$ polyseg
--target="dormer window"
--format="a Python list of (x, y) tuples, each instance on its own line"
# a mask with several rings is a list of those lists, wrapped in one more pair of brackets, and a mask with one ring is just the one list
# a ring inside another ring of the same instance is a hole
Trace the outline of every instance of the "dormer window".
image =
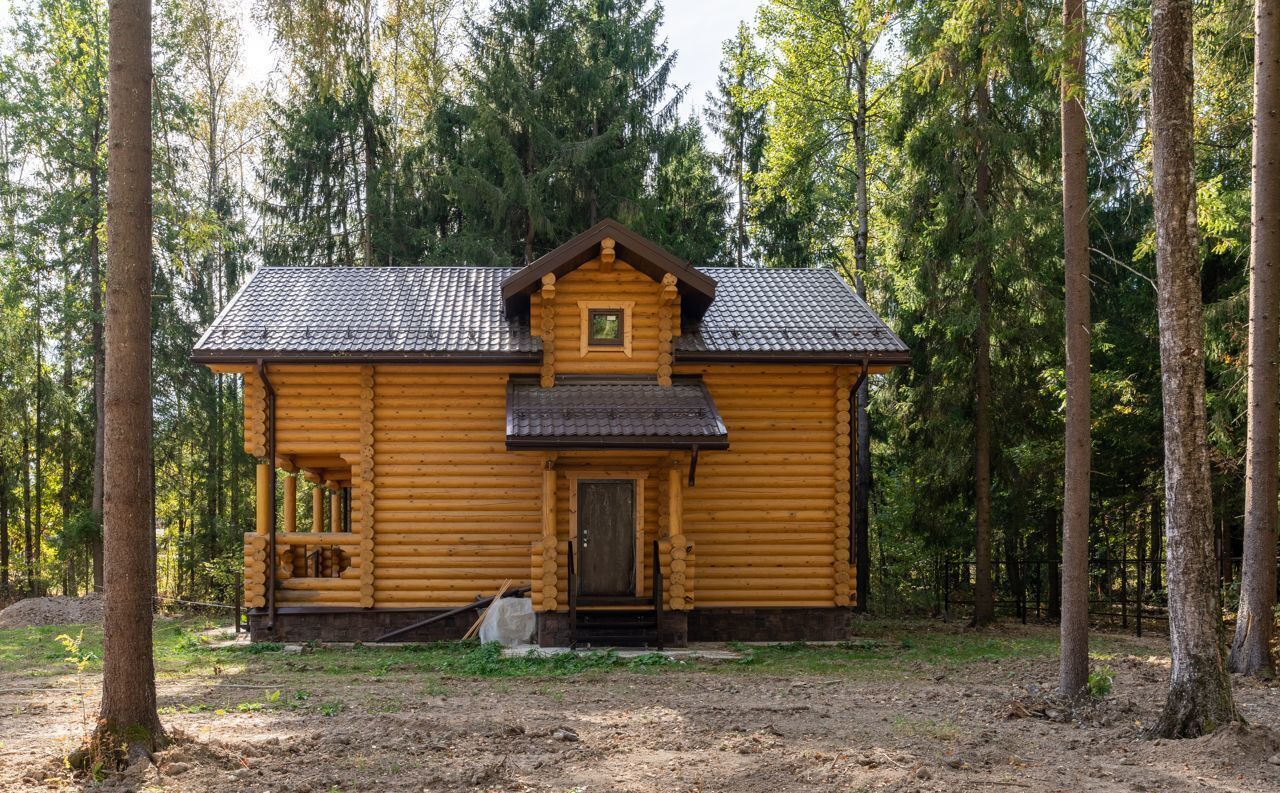
[(620, 308), (593, 308), (588, 311), (588, 344), (592, 347), (621, 347), (624, 342), (624, 334), (625, 312)]
[(599, 301), (578, 301), (581, 320), (580, 331), (580, 355), (584, 358), (589, 356), (612, 357), (620, 354), (628, 358), (632, 356), (633, 318), (634, 301), (603, 300)]

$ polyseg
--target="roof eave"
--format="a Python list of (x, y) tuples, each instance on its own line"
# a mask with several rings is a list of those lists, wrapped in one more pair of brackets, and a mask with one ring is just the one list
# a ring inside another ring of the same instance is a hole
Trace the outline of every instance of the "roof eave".
[(195, 350), (188, 360), (199, 365), (255, 363), (259, 361), (266, 363), (333, 363), (356, 364), (405, 363), (491, 364), (534, 365), (542, 363), (541, 351), (514, 353), (444, 352), (435, 353), (413, 352), (400, 353), (388, 352), (345, 352), (328, 354), (311, 351), (290, 352), (286, 351), (257, 351), (247, 350), (225, 351), (207, 351)]
[(562, 451), (611, 450), (690, 450), (696, 448), (700, 451), (720, 451), (729, 449), (728, 437), (708, 436), (694, 437), (630, 436), (570, 437), (556, 436), (507, 436), (506, 449), (513, 451), (555, 450)]
[(827, 364), (861, 364), (865, 362), (874, 364), (898, 366), (911, 364), (911, 356), (909, 351), (886, 353), (856, 352), (798, 351), (675, 351), (676, 364), (697, 363), (766, 363)]

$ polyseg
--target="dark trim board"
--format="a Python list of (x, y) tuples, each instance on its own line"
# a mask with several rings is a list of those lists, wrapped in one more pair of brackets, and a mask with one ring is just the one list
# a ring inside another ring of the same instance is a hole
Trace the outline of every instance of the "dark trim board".
[[(841, 641), (852, 636), (852, 609), (836, 607), (798, 607), (790, 608), (724, 607), (695, 609), (689, 612), (665, 611), (663, 615), (663, 644), (668, 647), (683, 647), (689, 642), (718, 642), (735, 641), (758, 642)], [(273, 630), (267, 630), (267, 610), (251, 610), (248, 615), (252, 641), (297, 642), (369, 642), (386, 633), (442, 613), (449, 609), (379, 609), (290, 607), (278, 609)], [(396, 642), (426, 642), (458, 640), (476, 619), (476, 612), (472, 610), (439, 621), (397, 637)], [(569, 642), (569, 614), (560, 612), (538, 613), (536, 640), (543, 646), (566, 646)]]

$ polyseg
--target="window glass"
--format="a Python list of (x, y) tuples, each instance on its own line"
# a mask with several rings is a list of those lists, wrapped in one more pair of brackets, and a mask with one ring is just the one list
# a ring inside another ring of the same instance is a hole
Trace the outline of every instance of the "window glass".
[(589, 333), (589, 344), (594, 345), (621, 345), (623, 341), (623, 312), (619, 309), (592, 309), (589, 313), (588, 321)]

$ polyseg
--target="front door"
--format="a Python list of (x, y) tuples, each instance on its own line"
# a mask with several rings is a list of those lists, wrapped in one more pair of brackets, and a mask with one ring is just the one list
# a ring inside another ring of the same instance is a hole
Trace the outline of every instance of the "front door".
[(627, 596), (635, 594), (635, 480), (579, 480), (578, 485), (577, 551), (578, 555), (579, 594), (587, 596)]

